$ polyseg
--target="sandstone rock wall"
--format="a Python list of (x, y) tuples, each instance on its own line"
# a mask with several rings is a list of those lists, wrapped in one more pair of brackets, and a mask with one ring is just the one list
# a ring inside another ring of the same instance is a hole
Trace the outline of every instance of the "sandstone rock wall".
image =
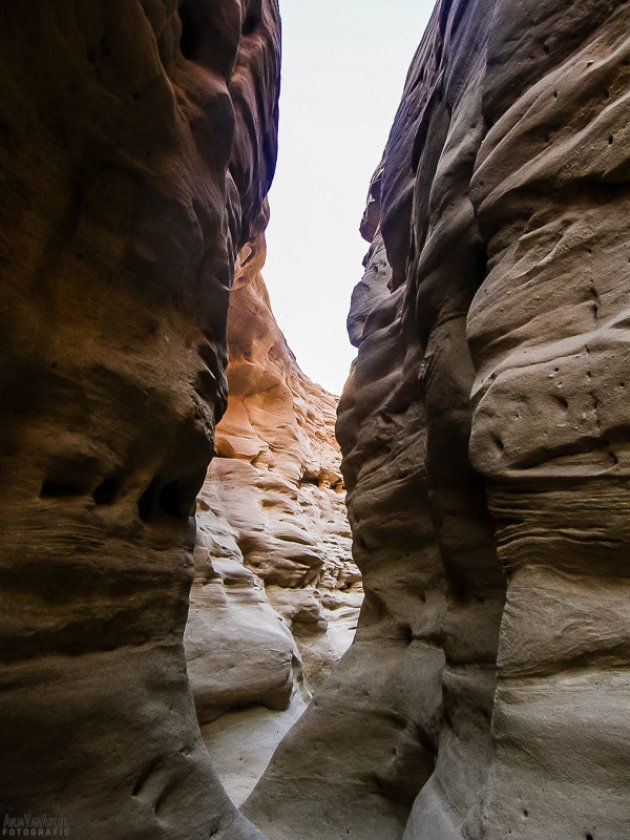
[(411, 66), (384, 157), (373, 179), (362, 229), (370, 243), (365, 276), (353, 294), (348, 328), (359, 355), (340, 402), (338, 426), (356, 559), (364, 575), (365, 599), (355, 642), (293, 731), (287, 736), (244, 810), (274, 840), (290, 840), (299, 824), (302, 840), (397, 838), (408, 840), (624, 838), (630, 824), (630, 733), (628, 712), (628, 496), (627, 327), (630, 287), (628, 238), (630, 11), (622, 0), (501, 3), (478, 0), (441, 0)]
[(214, 424), (225, 406), (226, 318), (234, 258), (258, 219), (275, 164), (280, 21), (275, 0), (142, 0), (36, 0), (4, 3), (0, 15), (0, 262), (3, 276), (0, 303), (1, 472), (0, 504), (2, 665), (0, 811), (9, 816), (45, 814), (67, 819), (72, 838), (252, 838), (260, 835), (238, 815), (217, 782), (199, 733), (187, 680), (182, 640), (192, 576), (193, 504), (212, 452)]
[[(351, 555), (351, 536), (345, 509), (345, 492), (340, 470), (341, 455), (334, 434), (337, 398), (310, 380), (299, 368), (273, 316), (267, 291), (260, 272), (266, 256), (263, 230), (240, 252), (228, 317), (229, 364), (227, 369), (229, 396), (227, 411), (216, 430), (216, 452), (199, 500), (196, 570), (187, 635), (189, 664), (200, 721), (207, 722), (226, 710), (257, 703), (285, 709), (295, 688), (293, 669), (301, 681), (305, 675), (307, 691), (320, 682), (351, 641), (362, 595), (360, 575)], [(217, 610), (208, 611), (207, 597), (213, 592), (227, 611), (223, 635), (217, 632)], [(220, 667), (219, 657), (223, 657), (230, 667)]]

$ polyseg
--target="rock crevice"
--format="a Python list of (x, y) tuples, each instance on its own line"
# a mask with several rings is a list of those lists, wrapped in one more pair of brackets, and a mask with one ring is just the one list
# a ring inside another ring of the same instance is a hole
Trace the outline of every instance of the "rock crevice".
[[(351, 641), (362, 595), (360, 574), (351, 557), (351, 537), (344, 506), (345, 492), (340, 470), (341, 456), (334, 435), (337, 399), (303, 374), (274, 319), (261, 271), (266, 251), (263, 230), (243, 248), (238, 258), (228, 317), (229, 363), (227, 373), (230, 394), (227, 411), (216, 430), (216, 453), (201, 494), (197, 516), (196, 579), (192, 590), (188, 637), (189, 664), (200, 721), (207, 723), (219, 714), (256, 703), (284, 709), (298, 687), (305, 696), (321, 681)], [(226, 620), (219, 622), (216, 608), (209, 612), (208, 593), (218, 588), (212, 599), (220, 598)]]

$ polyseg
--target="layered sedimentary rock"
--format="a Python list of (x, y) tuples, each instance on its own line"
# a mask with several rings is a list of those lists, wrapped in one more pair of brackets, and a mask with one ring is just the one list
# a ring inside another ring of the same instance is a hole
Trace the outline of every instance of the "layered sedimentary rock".
[(216, 780), (198, 730), (187, 678), (182, 641), (192, 576), (193, 504), (212, 452), (214, 424), (225, 405), (226, 317), (234, 257), (257, 221), (275, 164), (280, 22), (275, 1), (80, 0), (3, 4), (0, 31), (0, 136), (1, 386), (2, 390), (1, 587), (2, 664), (0, 810), (10, 818), (26, 814), (64, 818), (73, 838), (255, 838), (259, 833), (237, 814)]
[[(216, 429), (216, 453), (198, 501), (196, 567), (186, 639), (189, 675), (200, 722), (206, 724), (226, 713), (256, 705), (283, 711), (297, 691), (302, 701), (322, 681), (352, 639), (362, 595), (360, 575), (352, 559), (350, 531), (345, 510), (339, 448), (334, 436), (337, 399), (312, 381), (301, 371), (274, 319), (261, 270), (266, 255), (262, 229), (239, 254), (228, 316), (229, 364), (227, 370), (229, 396), (227, 412)], [(251, 780), (260, 749), (251, 708), (243, 716), (233, 715), (204, 730), (212, 753), (222, 762), (243, 749), (247, 758), (235, 768)], [(251, 721), (245, 732), (249, 743), (240, 745), (243, 720)], [(259, 715), (264, 729), (269, 726), (270, 716)], [(278, 721), (291, 721), (294, 714), (279, 716)], [(266, 755), (270, 747), (268, 737), (261, 746)], [(230, 727), (235, 734), (232, 743), (227, 736)], [(213, 743), (217, 731), (223, 746)]]
[(364, 278), (354, 292), (348, 328), (359, 355), (341, 400), (338, 426), (356, 559), (364, 575), (365, 599), (355, 643), (284, 743), (244, 809), (273, 840), (293, 838), (298, 823), (302, 840), (375, 837), (411, 840), (624, 838), (630, 824), (629, 632), (628, 421), (630, 266), (629, 236), (630, 12), (622, 0), (502, 3), (485, 0), (441, 0), (411, 67), (383, 160), (374, 177), (362, 229), (370, 244)]

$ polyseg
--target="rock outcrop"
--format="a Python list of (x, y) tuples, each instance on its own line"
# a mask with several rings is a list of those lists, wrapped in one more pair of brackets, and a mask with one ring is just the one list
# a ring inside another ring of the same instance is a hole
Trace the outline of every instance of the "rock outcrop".
[(196, 722), (182, 645), (192, 573), (193, 505), (212, 452), (214, 424), (225, 408), (226, 318), (234, 259), (257, 223), (275, 164), (279, 54), (279, 16), (275, 0), (79, 0), (3, 4), (0, 31), (0, 73), (3, 93), (0, 108), (0, 259), (2, 270), (0, 385), (2, 389), (1, 586), (2, 663), (0, 813), (16, 821), (24, 814), (62, 819), (75, 838), (251, 838), (261, 836), (234, 809), (216, 780)]
[[(302, 373), (274, 318), (261, 272), (266, 252), (262, 229), (242, 250), (237, 263), (228, 317), (228, 408), (216, 431), (216, 454), (198, 500), (196, 566), (186, 638), (188, 669), (200, 723), (207, 724), (230, 712), (229, 722), (224, 718), (203, 730), (212, 754), (223, 765), (242, 750), (246, 756), (229, 775), (235, 777), (227, 788), (240, 798), (246, 781), (253, 788), (261, 749), (269, 756), (270, 738), (259, 744), (252, 706), (285, 711), (294, 695), (300, 711), (313, 688), (320, 684), (352, 640), (362, 596), (360, 575), (351, 555), (351, 536), (344, 503), (345, 495), (340, 469), (341, 454), (334, 436), (337, 399)], [(280, 721), (293, 722), (294, 713), (278, 715), (278, 742), (284, 731)], [(269, 728), (270, 714), (259, 714), (262, 728)], [(245, 744), (240, 734), (246, 719)]]
[(370, 243), (365, 276), (353, 295), (348, 329), (359, 355), (340, 402), (338, 427), (356, 560), (364, 575), (365, 599), (354, 644), (281, 747), (243, 810), (274, 840), (313, 840), (394, 840), (541, 840), (618, 840), (630, 826), (629, 609), (628, 525), (629, 241), (630, 10), (623, 0), (501, 3), (484, 0), (441, 0), (412, 64), (383, 160), (374, 177), (362, 229)]

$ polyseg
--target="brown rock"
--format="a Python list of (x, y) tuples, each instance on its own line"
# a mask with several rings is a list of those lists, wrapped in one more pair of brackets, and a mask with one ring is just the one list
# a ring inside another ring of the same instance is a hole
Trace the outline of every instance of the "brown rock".
[(249, 237), (271, 178), (275, 153), (279, 21), (275, 1), (250, 2), (80, 0), (36, 1), (4, 5), (1, 15), (0, 200), (2, 452), (1, 523), (2, 590), (1, 813), (16, 818), (26, 813), (67, 819), (72, 838), (247, 838), (261, 836), (238, 815), (218, 784), (199, 734), (187, 680), (182, 642), (192, 570), (193, 521), (189, 515), (212, 451), (213, 428), (225, 402), (225, 324), (234, 253)]
[[(629, 11), (624, 4), (604, 2), (537, 12), (526, 34), (517, 16), (497, 15), (496, 26), (512, 45), (509, 63), (502, 44), (489, 42), (486, 113), (493, 124), (480, 148), (470, 189), (488, 252), (488, 273), (470, 308), (468, 330), (475, 366), (471, 460), (486, 478), (500, 561), (510, 574), (499, 646), (500, 679), (494, 707), (493, 736), (496, 746), (482, 811), (488, 838), (518, 831), (525, 840), (550, 832), (556, 837), (622, 837), (630, 824), (630, 768), (627, 706), (629, 633), (627, 492), (629, 428), (625, 395), (630, 359), (622, 330), (629, 308), (627, 184), (630, 168), (628, 149)], [(518, 97), (508, 87), (516, 66), (524, 66), (532, 43), (542, 39), (550, 53), (528, 72)]]
[(274, 840), (290, 840), (299, 824), (301, 840), (376, 839), (453, 840), (623, 837), (629, 823), (628, 634), (627, 420), (625, 389), (630, 375), (624, 333), (628, 312), (628, 73), (630, 12), (624, 3), (443, 2), (439, 3), (413, 63), (384, 157), (374, 179), (362, 228), (371, 241), (364, 278), (353, 294), (348, 330), (360, 353), (340, 403), (338, 428), (356, 556), (364, 577), (365, 600), (354, 645), (282, 744), (244, 810)]

